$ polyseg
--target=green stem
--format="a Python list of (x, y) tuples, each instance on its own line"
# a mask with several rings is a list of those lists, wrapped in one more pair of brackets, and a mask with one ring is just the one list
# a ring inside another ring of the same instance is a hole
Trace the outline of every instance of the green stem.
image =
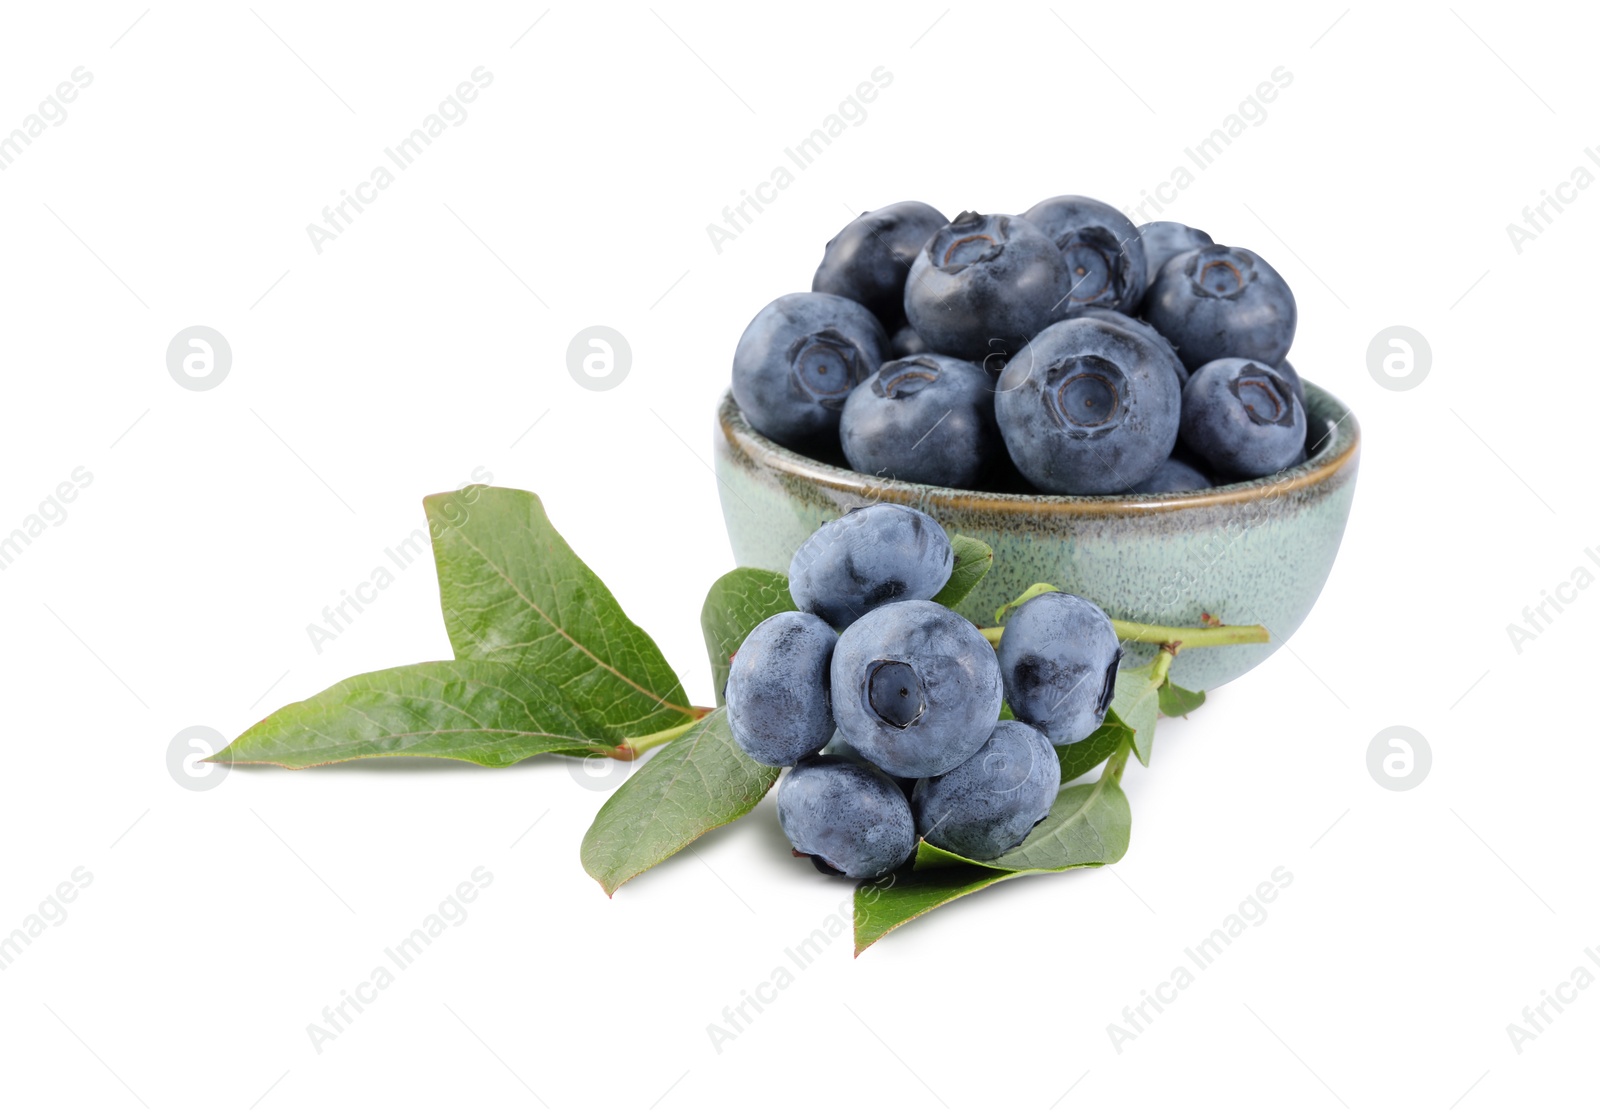
[[(1154, 625), (1113, 619), (1112, 624), (1120, 641), (1170, 646), (1174, 648), (1203, 648), (1268, 642), (1272, 637), (1265, 627), (1260, 625), (1195, 627), (1191, 628)], [(994, 646), (998, 646), (1004, 630), (1002, 626), (980, 628), (980, 633)]]
[(1149, 677), (1158, 687), (1166, 682), (1168, 673), (1176, 651), (1175, 646), (1163, 645), (1152, 665)]
[(1096, 783), (1101, 786), (1108, 784), (1119, 784), (1130, 754), (1130, 744), (1126, 742), (1117, 748), (1106, 762), (1101, 775)]
[(1191, 628), (1151, 625), (1120, 620), (1112, 620), (1119, 640), (1140, 643), (1181, 645), (1192, 648), (1225, 646), (1268, 642), (1271, 638), (1269, 631), (1262, 625), (1224, 625)]
[(649, 750), (672, 741), (681, 736), (696, 725), (699, 721), (716, 708), (694, 707), (694, 717), (691, 721), (654, 733), (624, 739), (623, 743), (609, 750), (600, 751), (619, 760), (634, 760)]

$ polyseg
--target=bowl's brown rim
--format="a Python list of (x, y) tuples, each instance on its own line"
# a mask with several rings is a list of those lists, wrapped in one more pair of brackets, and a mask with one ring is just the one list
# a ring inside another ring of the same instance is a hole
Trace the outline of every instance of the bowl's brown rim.
[(723, 438), (752, 458), (781, 473), (876, 501), (891, 500), (914, 505), (996, 513), (1098, 516), (1133, 515), (1250, 503), (1316, 487), (1355, 465), (1359, 457), (1360, 427), (1352, 411), (1333, 395), (1307, 380), (1304, 385), (1311, 414), (1332, 424), (1335, 433), (1330, 446), (1302, 464), (1265, 478), (1186, 493), (1113, 497), (1008, 494), (930, 486), (867, 475), (813, 459), (786, 448), (761, 435), (748, 424), (728, 389), (717, 412)]

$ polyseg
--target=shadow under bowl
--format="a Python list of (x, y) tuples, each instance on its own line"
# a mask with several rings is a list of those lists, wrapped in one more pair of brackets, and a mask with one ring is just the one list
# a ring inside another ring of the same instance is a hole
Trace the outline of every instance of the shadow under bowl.
[[(1115, 618), (1149, 624), (1199, 627), (1205, 613), (1225, 624), (1261, 624), (1272, 634), (1270, 643), (1180, 651), (1169, 676), (1186, 689), (1209, 689), (1233, 680), (1260, 663), (1292, 636), (1308, 614), (1328, 577), (1348, 519), (1357, 474), (1360, 436), (1356, 419), (1338, 399), (1307, 381), (1308, 461), (1269, 477), (1187, 493), (1089, 497), (980, 492), (923, 485), (867, 475), (790, 451), (754, 431), (728, 393), (718, 411), (715, 435), (715, 468), (728, 535), (737, 564), (787, 573), (795, 549), (824, 522), (858, 506), (887, 502), (905, 504), (933, 516), (948, 532), (977, 538), (994, 548), (994, 563), (987, 576), (958, 609), (978, 625), (993, 625), (995, 610), (1034, 583), (1044, 582), (1093, 600)], [(1152, 645), (1129, 644), (1125, 649), (1124, 666), (1146, 663), (1156, 652)]]

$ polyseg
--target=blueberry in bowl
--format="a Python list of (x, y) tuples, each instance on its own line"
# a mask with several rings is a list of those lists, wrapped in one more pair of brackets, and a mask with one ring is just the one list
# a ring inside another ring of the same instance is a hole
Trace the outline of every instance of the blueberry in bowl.
[(1177, 438), (1182, 390), (1171, 366), (1170, 356), (1140, 332), (1088, 317), (1076, 317), (1046, 328), (1009, 361), (997, 384), (996, 416), (1011, 459), (1030, 482), (1046, 493), (1089, 495), (1118, 493), (1145, 481), (1170, 454)]
[(910, 265), (928, 239), (948, 222), (948, 218), (932, 206), (916, 201), (904, 201), (861, 214), (827, 242), (822, 260), (813, 278), (812, 290), (841, 296), (862, 304), (879, 318), (886, 330), (895, 335), (905, 323), (903, 296)]
[(1209, 363), (1196, 370), (1183, 394), (1181, 434), (1185, 447), (1220, 476), (1241, 479), (1261, 478), (1291, 466), (1304, 454), (1306, 439), (1306, 414), (1289, 381), (1271, 366), (1244, 359), (1224, 358)]
[(967, 211), (936, 232), (918, 254), (909, 271), (904, 293), (904, 311), (917, 336), (933, 351), (981, 363), (991, 354), (1011, 354), (1063, 313), (1069, 288), (1067, 265), (1054, 243), (1029, 221), (1011, 215), (983, 215)]
[(1175, 255), (1160, 270), (1146, 295), (1141, 312), (1143, 318), (1171, 342), (1190, 371), (1221, 357), (1242, 357), (1275, 366), (1286, 357), (1294, 337), (1298, 311), (1292, 292), (1282, 276), (1255, 252), (1221, 245), (1210, 245)]
[(732, 369), (732, 394), (755, 429), (787, 445), (826, 447), (837, 444), (839, 415), (851, 390), (879, 367), (889, 353), (889, 341), (878, 319), (860, 303), (824, 292), (784, 295), (764, 307), (747, 326), (736, 347)]
[(994, 381), (978, 364), (936, 354), (926, 354), (888, 362), (852, 391), (841, 414), (840, 435), (846, 461), (858, 472), (956, 488), (975, 488), (1004, 450), (995, 418)]
[(1130, 313), (1139, 303), (1147, 285), (1145, 249), (1138, 229), (1119, 210), (1095, 199), (1073, 195), (1061, 195), (1037, 203), (1022, 215), (1058, 245), (1069, 274), (1068, 307), (1099, 306)]

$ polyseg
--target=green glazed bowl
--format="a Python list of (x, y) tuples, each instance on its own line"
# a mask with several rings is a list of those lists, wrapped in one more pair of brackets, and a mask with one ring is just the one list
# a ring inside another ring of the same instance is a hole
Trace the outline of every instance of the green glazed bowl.
[[(715, 436), (715, 471), (735, 562), (786, 573), (795, 550), (819, 525), (855, 507), (884, 501), (905, 504), (930, 514), (950, 533), (975, 537), (994, 548), (994, 567), (958, 610), (980, 626), (994, 625), (995, 610), (1034, 583), (1045, 582), (1095, 601), (1116, 619), (1171, 626), (1200, 626), (1203, 613), (1230, 625), (1261, 624), (1272, 634), (1270, 643), (1184, 650), (1173, 662), (1170, 679), (1188, 689), (1208, 689), (1231, 681), (1263, 661), (1298, 630), (1331, 571), (1350, 511), (1359, 459), (1359, 426), (1336, 397), (1306, 382), (1309, 461), (1267, 478), (1183, 494), (1094, 497), (1004, 494), (935, 487), (869, 476), (800, 455), (765, 438), (748, 425), (729, 393), (719, 408)], [(1126, 647), (1124, 666), (1147, 662), (1156, 652), (1149, 644)]]

